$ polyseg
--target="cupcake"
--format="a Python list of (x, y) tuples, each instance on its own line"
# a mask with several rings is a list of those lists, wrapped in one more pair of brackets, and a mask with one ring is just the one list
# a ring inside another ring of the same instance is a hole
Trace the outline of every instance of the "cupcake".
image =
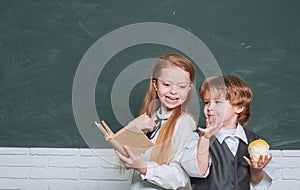
[(265, 141), (261, 139), (257, 139), (259, 140), (252, 141), (249, 145), (248, 147), (248, 151), (250, 155), (251, 156), (252, 156), (255, 162), (256, 160), (256, 163), (259, 159), (260, 155), (263, 155), (263, 159), (266, 155), (269, 155), (269, 144)]

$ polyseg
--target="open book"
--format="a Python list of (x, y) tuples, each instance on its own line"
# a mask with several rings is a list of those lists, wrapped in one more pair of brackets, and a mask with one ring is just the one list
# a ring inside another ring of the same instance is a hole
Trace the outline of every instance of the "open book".
[(100, 123), (95, 122), (96, 125), (102, 132), (106, 137), (111, 137), (111, 140), (107, 140), (113, 147), (124, 155), (128, 156), (126, 152), (124, 151), (123, 146), (126, 145), (133, 151), (135, 155), (138, 155), (145, 151), (153, 146), (153, 144), (148, 138), (139, 128), (134, 125), (128, 125), (119, 130), (117, 133), (114, 133), (104, 121), (100, 121), (102, 122)]

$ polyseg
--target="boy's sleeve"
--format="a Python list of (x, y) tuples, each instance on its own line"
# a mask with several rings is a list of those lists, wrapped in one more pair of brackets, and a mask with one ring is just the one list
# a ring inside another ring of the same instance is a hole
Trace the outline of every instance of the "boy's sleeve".
[(209, 166), (205, 174), (202, 176), (200, 173), (197, 160), (197, 147), (199, 139), (199, 136), (195, 131), (192, 136), (188, 142), (186, 146), (182, 155), (181, 162), (182, 167), (183, 167), (190, 177), (195, 177), (204, 178), (208, 176), (211, 164), (211, 158), (209, 161)]
[(272, 183), (273, 178), (274, 180), (275, 168), (275, 163), (272, 159), (265, 167), (263, 170), (264, 170), (264, 175), (263, 179), (256, 185), (252, 185), (251, 183), (251, 190), (264, 190), (268, 188)]

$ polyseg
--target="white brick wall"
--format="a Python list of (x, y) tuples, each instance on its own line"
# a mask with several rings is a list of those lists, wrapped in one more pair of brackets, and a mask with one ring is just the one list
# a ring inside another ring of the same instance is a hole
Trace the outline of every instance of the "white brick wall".
[(96, 152), (89, 149), (75, 149), (33, 148), (0, 148), (0, 190), (4, 189), (41, 190), (83, 190), (128, 189), (130, 182), (130, 174), (128, 171), (123, 173), (118, 172), (117, 164), (118, 162), (112, 149), (105, 149), (97, 150)]
[(275, 180), (274, 180), (272, 185), (269, 190), (300, 190), (300, 150), (274, 150), (271, 152), (276, 165), (275, 176)]
[[(30, 190), (104, 190), (109, 189), (111, 190), (128, 189), (130, 182), (130, 175), (129, 171), (120, 174), (117, 169), (117, 159), (112, 149), (102, 149), (93, 151), (89, 149), (74, 149), (62, 148), (58, 149), (50, 148), (0, 148), (0, 190), (4, 189), (17, 190), (15, 189)], [(273, 158), (276, 164), (275, 179), (270, 190), (300, 190), (300, 150), (272, 150)]]

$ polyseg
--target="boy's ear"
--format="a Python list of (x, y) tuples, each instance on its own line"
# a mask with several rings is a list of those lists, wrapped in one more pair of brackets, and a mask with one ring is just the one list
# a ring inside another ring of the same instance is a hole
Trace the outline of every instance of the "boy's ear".
[(244, 107), (242, 106), (236, 106), (235, 108), (235, 112), (238, 114), (240, 114), (244, 109)]

